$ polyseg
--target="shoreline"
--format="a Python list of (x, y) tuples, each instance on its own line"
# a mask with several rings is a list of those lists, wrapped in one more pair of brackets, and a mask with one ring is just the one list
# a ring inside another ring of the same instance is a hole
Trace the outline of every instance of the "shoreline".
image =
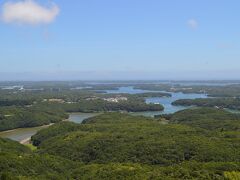
[(28, 137), (28, 138), (22, 140), (18, 143), (25, 145), (28, 144), (32, 144), (29, 142), (31, 141), (31, 137)]
[[(0, 132), (0, 138), (8, 138), (3, 136), (3, 135), (9, 133), (16, 131), (19, 131), (29, 129), (29, 130), (33, 128), (39, 128), (39, 130), (45, 128), (52, 126), (54, 123), (51, 123), (47, 125), (33, 127), (25, 128), (20, 128), (4, 131)], [(15, 141), (20, 143), (21, 144), (30, 144), (32, 134), (31, 136), (29, 136), (21, 140), (15, 140)]]
[[(19, 143), (24, 145), (29, 144), (31, 144), (31, 138), (33, 136), (28, 137), (20, 141), (19, 142)], [(40, 128), (46, 128), (51, 126), (55, 124), (53, 123), (48, 124), (50, 125), (38, 126)]]
[(51, 123), (47, 125), (45, 125), (32, 127), (18, 128), (9, 130), (3, 131), (0, 132), (0, 136), (1, 138), (1, 134), (9, 133), (17, 130), (21, 130), (35, 128), (41, 128), (42, 126), (42, 128), (50, 126), (54, 124), (55, 123)]
[[(38, 131), (43, 128), (46, 128), (56, 123), (51, 123), (47, 125), (33, 127), (23, 128), (18, 128), (4, 131), (0, 132), (0, 138), (8, 138), (13, 140), (22, 144), (30, 144), (31, 142), (31, 137), (35, 134), (31, 134), (33, 135), (22, 137), (25, 139), (14, 139), (9, 137), (11, 136), (7, 135), (15, 132), (20, 131), (30, 130), (35, 128), (39, 130), (35, 130)], [(74, 114), (76, 115), (81, 114), (79, 115), (84, 114), (93, 114), (91, 113), (84, 113), (80, 112), (77, 112), (73, 113), (68, 113), (69, 115)], [(64, 122), (71, 121), (70, 117), (66, 119), (64, 119), (60, 122)], [(100, 113), (93, 113), (97, 115)]]

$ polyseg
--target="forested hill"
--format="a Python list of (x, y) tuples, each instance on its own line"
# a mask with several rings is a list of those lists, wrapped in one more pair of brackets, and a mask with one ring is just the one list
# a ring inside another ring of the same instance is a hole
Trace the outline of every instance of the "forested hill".
[(6, 143), (13, 147), (19, 146), (17, 152), (13, 151), (6, 152), (6, 147), (0, 154), (1, 162), (0, 171), (1, 177), (10, 177), (15, 178), (19, 177), (41, 179), (153, 179), (187, 179), (239, 179), (240, 175), (240, 136), (239, 132), (240, 116), (225, 111), (212, 108), (198, 108), (185, 110), (166, 116), (160, 116), (154, 119), (145, 117), (133, 116), (123, 113), (107, 113), (85, 120), (83, 124), (77, 124), (69, 122), (61, 122), (42, 130), (32, 137), (33, 144), (37, 146), (37, 150), (31, 152), (22, 146), (9, 141), (4, 143)]

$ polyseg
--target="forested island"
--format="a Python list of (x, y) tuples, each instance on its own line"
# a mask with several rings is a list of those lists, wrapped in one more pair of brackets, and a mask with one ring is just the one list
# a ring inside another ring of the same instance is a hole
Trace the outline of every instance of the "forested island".
[(184, 85), (178, 82), (173, 83), (175, 84), (140, 84), (134, 85), (135, 90), (136, 89), (139, 89), (155, 91), (163, 91), (174, 92), (193, 93), (204, 93), (211, 97), (240, 97), (240, 85), (239, 83), (235, 84), (223, 85), (214, 85)]
[(174, 104), (172, 105), (190, 106), (208, 107), (225, 108), (236, 110), (240, 110), (240, 98), (209, 98), (203, 99), (200, 98), (196, 99), (181, 99), (177, 100), (171, 104)]

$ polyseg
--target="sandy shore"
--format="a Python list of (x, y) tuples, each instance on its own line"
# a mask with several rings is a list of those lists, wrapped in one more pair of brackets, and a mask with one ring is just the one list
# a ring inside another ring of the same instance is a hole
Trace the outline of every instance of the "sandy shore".
[(22, 144), (30, 144), (31, 138), (32, 137), (29, 137), (25, 139), (19, 142)]
[[(43, 128), (46, 128), (54, 124), (55, 123), (51, 123), (51, 124), (35, 127), (25, 128), (19, 128), (11, 130), (4, 131), (0, 132), (0, 137), (2, 135), (3, 136), (4, 134), (13, 132), (13, 134), (15, 130), (16, 131), (23, 130), (23, 131), (28, 129), (35, 128), (41, 128), (39, 130)], [(31, 136), (30, 136), (26, 138), (21, 140), (18, 140), (19, 143), (24, 144), (29, 144), (31, 140)], [(6, 138), (8, 137), (3, 137), (5, 138)]]
[[(29, 137), (24, 139), (19, 142), (22, 144), (30, 144), (31, 142), (31, 136)], [(55, 123), (52, 123), (48, 125), (41, 126), (39, 127), (45, 128), (53, 125)]]

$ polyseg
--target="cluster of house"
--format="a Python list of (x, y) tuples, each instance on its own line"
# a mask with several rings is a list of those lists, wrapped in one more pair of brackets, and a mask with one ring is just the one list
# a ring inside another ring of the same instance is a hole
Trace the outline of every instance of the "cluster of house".
[(101, 99), (108, 102), (113, 102), (117, 103), (121, 101), (127, 101), (128, 99), (129, 98), (120, 96), (112, 97), (102, 98), (94, 96), (93, 97), (89, 97), (85, 99), (88, 100), (94, 100)]
[[(121, 101), (126, 101), (129, 99), (126, 97), (119, 96), (115, 97), (103, 98), (95, 97), (95, 96), (93, 97), (89, 97), (85, 99), (88, 100), (94, 100), (101, 99), (108, 102), (113, 102), (117, 103)], [(75, 102), (66, 102), (62, 99), (55, 99), (51, 98), (53, 99), (44, 99), (43, 102), (47, 102), (58, 103), (65, 103), (70, 104)]]
[(126, 97), (112, 97), (108, 98), (104, 98), (103, 100), (110, 102), (113, 102), (117, 103), (121, 101), (126, 101), (129, 99)]
[(175, 88), (174, 87), (170, 88), (171, 91), (175, 91), (184, 90), (191, 90), (194, 89), (190, 87), (188, 88), (189, 87), (184, 88), (180, 87), (182, 88)]
[(62, 99), (44, 99), (43, 102), (53, 102), (60, 103), (64, 103), (66, 102)]

